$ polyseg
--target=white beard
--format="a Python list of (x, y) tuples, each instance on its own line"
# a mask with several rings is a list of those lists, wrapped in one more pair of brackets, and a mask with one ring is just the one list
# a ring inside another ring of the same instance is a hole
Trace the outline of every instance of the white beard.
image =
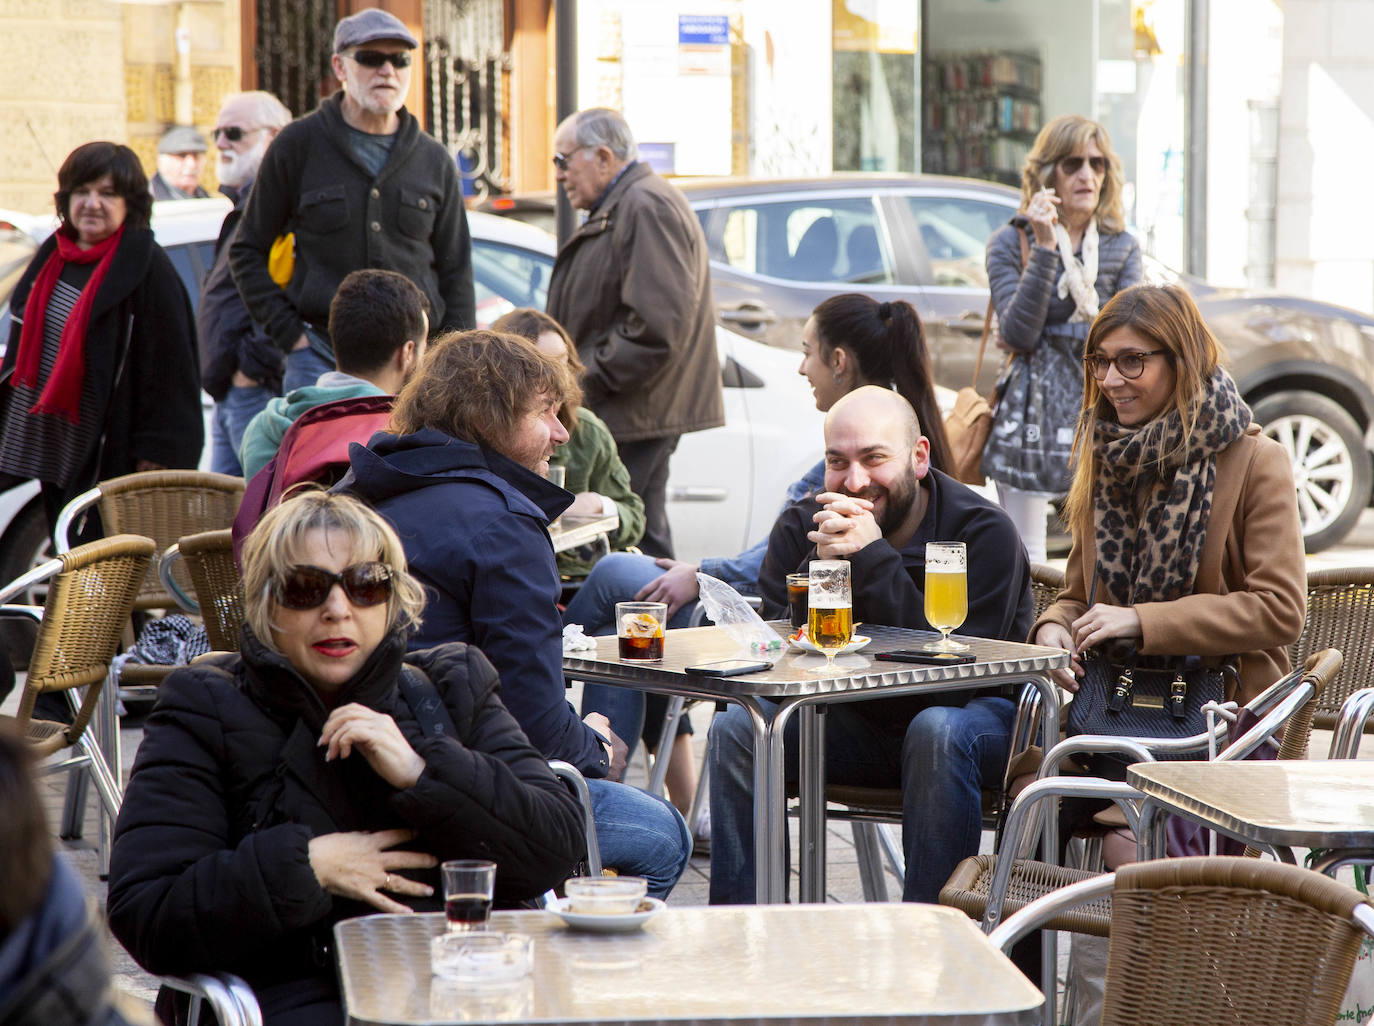
[(221, 184), (234, 188), (238, 188), (255, 175), (270, 140), (263, 139), (251, 149), (241, 153), (231, 150), (220, 151), (218, 167), (218, 177)]

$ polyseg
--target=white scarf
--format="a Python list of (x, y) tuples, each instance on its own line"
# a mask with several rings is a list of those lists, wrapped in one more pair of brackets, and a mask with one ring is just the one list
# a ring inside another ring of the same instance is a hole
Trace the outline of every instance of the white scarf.
[(1069, 235), (1062, 224), (1054, 224), (1058, 250), (1065, 270), (1057, 282), (1057, 296), (1062, 300), (1072, 295), (1076, 309), (1069, 322), (1093, 321), (1099, 311), (1099, 300), (1095, 288), (1098, 266), (1099, 236), (1095, 217), (1087, 226), (1082, 241), (1083, 258), (1081, 262), (1074, 256)]

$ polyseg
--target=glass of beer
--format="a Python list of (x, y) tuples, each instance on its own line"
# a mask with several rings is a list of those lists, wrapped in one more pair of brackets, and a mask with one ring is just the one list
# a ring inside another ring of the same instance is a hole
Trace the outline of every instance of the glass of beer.
[(808, 614), (808, 635), (811, 642), (826, 656), (826, 665), (815, 672), (833, 672), (835, 655), (852, 641), (853, 621), (850, 564), (847, 560), (814, 560), (809, 563)]
[(809, 575), (804, 573), (793, 573), (787, 575), (787, 584), (790, 612), (790, 624), (794, 629), (806, 626), (808, 622), (808, 607)]
[(949, 634), (965, 622), (967, 611), (966, 544), (961, 542), (930, 542), (926, 544), (925, 595), (925, 615), (929, 624), (943, 633), (941, 640), (923, 646), (928, 651), (958, 652), (968, 650), (969, 645), (950, 639)]
[(646, 663), (662, 663), (664, 649), (664, 631), (668, 617), (666, 604), (654, 602), (616, 602), (619, 655), (622, 660)]

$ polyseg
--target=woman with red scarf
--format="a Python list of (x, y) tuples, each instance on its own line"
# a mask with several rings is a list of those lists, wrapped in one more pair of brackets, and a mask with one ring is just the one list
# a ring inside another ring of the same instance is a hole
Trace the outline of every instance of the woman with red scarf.
[(37, 252), (11, 296), (11, 332), (0, 370), (0, 479), (39, 479), (50, 530), (65, 503), (99, 481), (135, 471), (196, 467), (203, 443), (198, 357), (192, 309), (183, 283), (149, 227), (151, 200), (146, 177), (133, 150), (112, 142), (90, 142), (75, 149), (60, 167), (55, 201), (61, 225)]

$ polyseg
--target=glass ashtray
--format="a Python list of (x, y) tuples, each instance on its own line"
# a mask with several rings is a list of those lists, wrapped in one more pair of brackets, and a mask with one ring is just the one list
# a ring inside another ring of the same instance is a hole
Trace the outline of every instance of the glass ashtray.
[(533, 939), (527, 935), (486, 932), (447, 933), (436, 936), (431, 940), (431, 961), (433, 974), (442, 978), (470, 983), (502, 983), (523, 978), (531, 972), (533, 956)]
[(647, 892), (647, 882), (643, 877), (620, 876), (588, 876), (570, 878), (565, 883), (565, 891), (568, 901), (568, 911), (583, 915), (627, 915), (635, 913), (639, 908)]

